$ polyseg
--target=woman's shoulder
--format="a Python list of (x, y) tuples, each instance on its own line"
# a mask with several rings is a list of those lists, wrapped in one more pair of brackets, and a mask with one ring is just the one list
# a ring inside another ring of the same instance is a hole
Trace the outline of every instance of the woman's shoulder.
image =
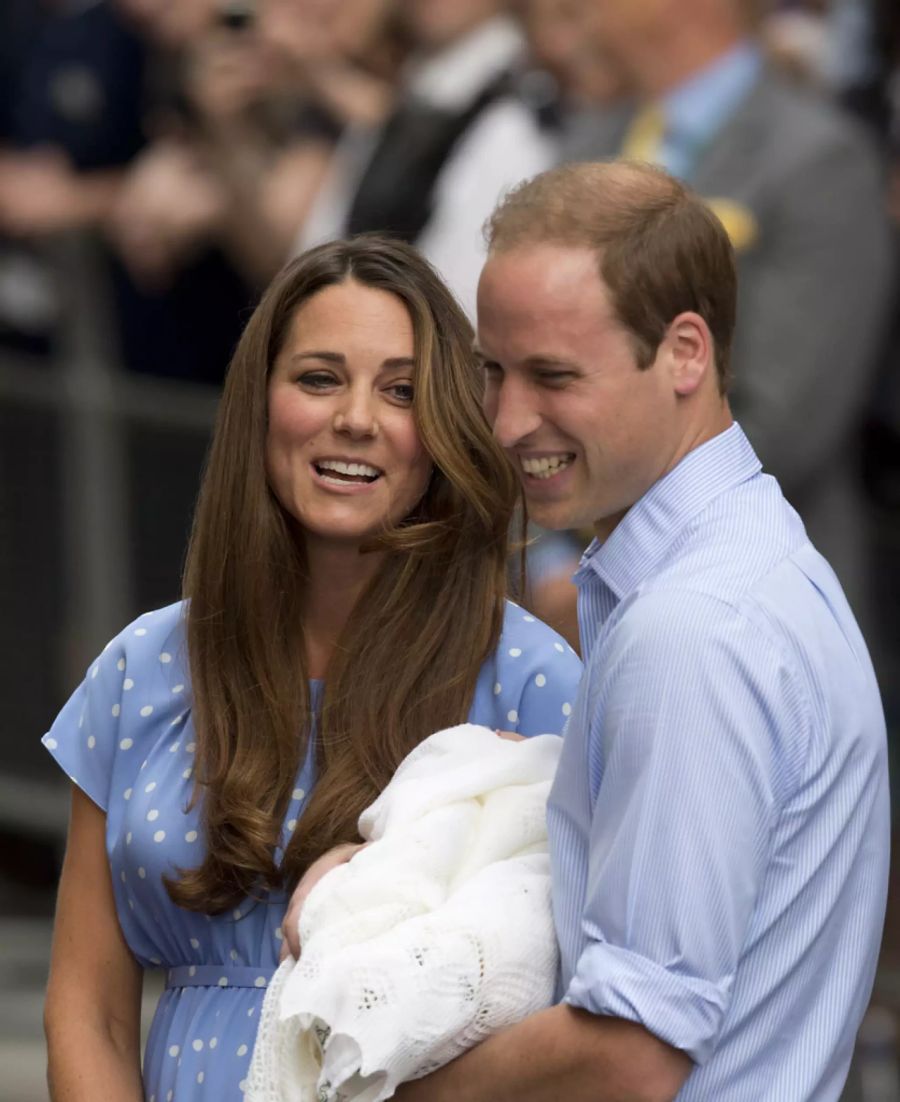
[(190, 691), (185, 641), (184, 606), (181, 602), (143, 614), (120, 631), (89, 666), (84, 680), (76, 689), (42, 741), (65, 772), (105, 811), (108, 805), (109, 783), (121, 757), (139, 760), (152, 745), (183, 720), (190, 709)]
[(484, 725), (517, 730), (522, 734), (557, 733), (562, 730), (576, 695), (582, 672), (581, 661), (571, 646), (553, 629), (523, 608), (508, 600), (505, 608), (503, 629), (496, 650), (483, 667), (470, 719)]
[(547, 624), (513, 601), (507, 600), (505, 604), (503, 625), (498, 650), (498, 658), (530, 659), (547, 658), (567, 666), (575, 664), (580, 672), (581, 662), (576, 652), (564, 638)]
[[(105, 662), (109, 657), (115, 656), (117, 663), (120, 658), (135, 667), (156, 662), (163, 666), (174, 665), (187, 667), (185, 620), (188, 605), (184, 600), (143, 613), (127, 625), (106, 645), (98, 658), (97, 663)], [(92, 666), (89, 676), (94, 672)]]

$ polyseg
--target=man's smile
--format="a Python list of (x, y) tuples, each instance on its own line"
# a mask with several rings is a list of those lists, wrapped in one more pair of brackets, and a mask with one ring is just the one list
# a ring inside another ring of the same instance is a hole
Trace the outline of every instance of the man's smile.
[(575, 461), (575, 454), (570, 452), (557, 452), (538, 456), (518, 454), (517, 458), (521, 469), (529, 479), (544, 480), (552, 478), (568, 468)]

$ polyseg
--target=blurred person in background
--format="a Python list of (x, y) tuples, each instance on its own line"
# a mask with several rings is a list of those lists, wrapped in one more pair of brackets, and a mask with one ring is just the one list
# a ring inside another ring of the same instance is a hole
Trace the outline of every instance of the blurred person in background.
[(725, 224), (737, 253), (739, 273), (738, 325), (733, 358), (733, 409), (767, 469), (774, 474), (803, 518), (812, 539), (835, 568), (859, 617), (867, 620), (865, 520), (860, 493), (858, 435), (892, 301), (891, 249), (885, 214), (883, 170), (864, 134), (834, 107), (788, 82), (766, 62), (755, 35), (755, 10), (750, 0), (657, 0), (636, 6), (626, 0), (584, 0), (586, 23), (594, 48), (626, 75), (636, 94), (616, 107), (602, 106), (593, 136), (582, 125), (564, 151), (567, 160), (626, 156), (658, 163), (699, 190)]
[(586, 33), (587, 14), (582, 0), (526, 0), (523, 11), (523, 20), (532, 56), (538, 66), (553, 77), (560, 90), (563, 101), (571, 109), (610, 101), (623, 94), (626, 88), (623, 74), (595, 49)]
[(554, 145), (516, 91), (514, 79), (526, 60), (525, 38), (507, 0), (396, 0), (397, 16), (413, 47), (402, 73), (397, 105), (381, 127), (364, 124), (348, 128), (297, 241), (298, 249), (347, 233), (382, 230), (417, 245), (442, 274), (471, 318), (474, 314), (475, 287), (484, 254), (481, 227), (502, 189), (548, 166), (555, 157)]
[(533, 67), (522, 80), (521, 86), (539, 106), (540, 116), (557, 134), (564, 126), (568, 132), (572, 130), (581, 112), (586, 111), (590, 125), (596, 125), (596, 105), (614, 100), (626, 93), (628, 87), (624, 75), (593, 47), (585, 31), (586, 12), (582, 0), (523, 0), (522, 17)]
[(51, 351), (61, 310), (53, 268), (40, 245), (48, 235), (97, 224), (110, 203), (127, 164), (142, 144), (140, 112), (144, 54), (140, 41), (107, 4), (97, 4), (69, 13), (65, 5), (12, 0), (0, 10), (2, 102), (0, 116), (0, 339), (3, 345), (45, 355)]
[[(160, 0), (97, 0), (91, 3), (62, 7), (49, 18), (22, 64), (16, 91), (15, 124), (0, 176), (0, 231), (20, 240), (39, 242), (74, 231), (92, 231), (108, 244), (117, 238), (116, 212), (148, 143), (156, 134), (181, 129), (186, 121), (176, 77), (185, 43), (207, 25), (215, 10), (212, 0), (186, 0), (176, 6)], [(131, 263), (127, 250), (107, 249), (114, 324), (123, 363), (132, 370), (214, 382), (220, 381), (242, 325), (250, 297), (248, 287), (219, 251), (209, 247), (194, 251), (179, 269), (148, 279), (146, 268)], [(184, 208), (191, 196), (179, 196), (175, 208)]]
[(184, 93), (192, 124), (186, 133), (167, 136), (146, 153), (133, 173), (115, 212), (116, 238), (131, 267), (149, 279), (177, 268), (188, 255), (209, 242), (217, 242), (249, 281), (263, 286), (285, 262), (330, 162), (337, 138), (349, 123), (378, 124), (391, 105), (393, 77), (402, 55), (402, 44), (390, 21), (391, 0), (264, 0), (261, 4), (226, 2), (217, 8), (215, 17), (189, 45), (184, 58)]
[[(275, 280), (247, 325), (228, 375), (188, 554), (184, 601), (139, 617), (105, 648), (43, 741), (72, 782), (71, 822), (58, 902), (45, 1015), (52, 1099), (182, 1099), (241, 1102), (267, 981), (277, 966), (288, 895), (308, 866), (338, 843), (358, 843), (357, 816), (381, 791), (404, 756), (433, 731), (465, 720), (530, 735), (561, 730), (577, 689), (581, 664), (552, 631), (506, 599), (507, 532), (517, 495), (517, 480), (481, 410), (483, 382), (474, 358), (471, 327), (441, 280), (414, 250), (398, 241), (366, 238), (326, 244), (294, 261)], [(166, 967), (167, 988), (158, 1004), (141, 1070), (139, 1033), (142, 974), (152, 967)]]

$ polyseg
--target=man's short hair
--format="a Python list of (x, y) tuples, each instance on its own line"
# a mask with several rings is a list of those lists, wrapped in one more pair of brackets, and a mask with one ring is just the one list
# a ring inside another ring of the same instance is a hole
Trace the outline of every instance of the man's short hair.
[(544, 243), (591, 248), (596, 251), (600, 276), (607, 287), (615, 313), (632, 337), (639, 367), (650, 366), (671, 321), (683, 311), (697, 312), (709, 326), (714, 342), (719, 391), (726, 392), (736, 309), (736, 276), (733, 250), (724, 227), (700, 197), (664, 171), (644, 163), (619, 161), (562, 165), (518, 185), (500, 202), (484, 228), (489, 251), (500, 252), (522, 245)]

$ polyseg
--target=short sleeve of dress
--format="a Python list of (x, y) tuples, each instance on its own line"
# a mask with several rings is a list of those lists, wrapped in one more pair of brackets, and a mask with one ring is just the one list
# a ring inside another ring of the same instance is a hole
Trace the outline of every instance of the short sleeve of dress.
[(572, 709), (582, 672), (582, 664), (576, 653), (565, 640), (540, 620), (508, 601), (502, 634), (496, 652), (483, 668), (470, 718), (474, 722), (530, 736), (541, 734), (561, 734)]
[(165, 640), (180, 621), (181, 605), (177, 604), (141, 618), (128, 626), (108, 644), (88, 669), (85, 678), (64, 706), (41, 741), (64, 772), (96, 804), (106, 813), (109, 809), (109, 794), (117, 753), (131, 748), (132, 739), (127, 728), (126, 698), (135, 681), (137, 663), (133, 643), (147, 641), (156, 652), (151, 634)]

